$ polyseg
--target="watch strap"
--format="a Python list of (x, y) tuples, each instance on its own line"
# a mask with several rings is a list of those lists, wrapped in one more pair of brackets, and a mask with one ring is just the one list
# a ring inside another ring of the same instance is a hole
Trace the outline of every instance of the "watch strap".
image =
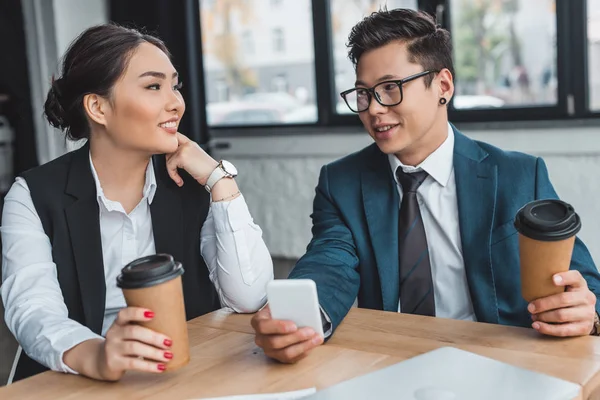
[(209, 193), (210, 193), (215, 184), (220, 180), (228, 175), (223, 168), (221, 161), (209, 176), (206, 183), (205, 188)]

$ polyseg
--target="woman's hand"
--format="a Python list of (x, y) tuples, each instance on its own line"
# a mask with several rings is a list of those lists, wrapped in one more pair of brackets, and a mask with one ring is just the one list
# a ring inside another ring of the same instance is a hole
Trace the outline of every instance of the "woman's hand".
[(136, 324), (136, 322), (143, 322), (151, 320), (155, 315), (148, 309), (129, 307), (120, 311), (115, 321), (107, 333), (105, 340), (89, 340), (79, 344), (66, 352), (63, 357), (64, 363), (74, 370), (83, 375), (96, 379), (110, 381), (117, 381), (129, 370), (159, 373), (164, 371), (168, 362), (174, 357), (169, 350), (172, 345), (171, 338)]
[(180, 168), (185, 170), (202, 185), (205, 185), (210, 175), (219, 164), (211, 157), (196, 143), (180, 133), (176, 133), (179, 145), (177, 151), (166, 156), (167, 164), (167, 169), (170, 177), (180, 188), (183, 184), (183, 180), (176, 169)]
[(108, 331), (98, 362), (100, 375), (106, 380), (119, 380), (127, 370), (133, 370), (156, 373), (160, 373), (164, 371), (168, 362), (173, 358), (173, 354), (168, 350), (172, 344), (171, 338), (134, 323), (152, 320), (154, 314), (149, 310), (140, 308), (128, 307), (120, 311), (114, 323)]

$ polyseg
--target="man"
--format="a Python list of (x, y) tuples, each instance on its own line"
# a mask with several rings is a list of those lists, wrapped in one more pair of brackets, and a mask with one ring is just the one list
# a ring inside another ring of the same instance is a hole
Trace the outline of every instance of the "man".
[[(314, 202), (313, 237), (306, 254), (299, 260), (289, 278), (309, 278), (316, 282), (327, 337), (336, 329), (358, 297), (358, 307), (518, 326), (530, 326), (543, 334), (554, 336), (577, 336), (595, 333), (598, 306), (595, 300), (600, 292), (600, 276), (584, 244), (576, 240), (570, 271), (554, 276), (554, 284), (566, 288), (565, 292), (528, 303), (521, 297), (518, 240), (513, 223), (517, 211), (528, 202), (544, 198), (557, 198), (543, 160), (525, 154), (503, 151), (490, 145), (470, 140), (448, 123), (447, 104), (454, 92), (451, 40), (447, 31), (436, 26), (432, 18), (421, 12), (398, 9), (374, 13), (356, 25), (349, 36), (349, 56), (356, 68), (356, 87), (341, 93), (350, 109), (358, 114), (366, 130), (375, 141), (373, 145), (322, 168)], [(309, 328), (297, 329), (292, 322), (272, 320), (267, 307), (252, 318), (257, 341), (268, 356), (284, 362), (295, 362), (324, 341)]]

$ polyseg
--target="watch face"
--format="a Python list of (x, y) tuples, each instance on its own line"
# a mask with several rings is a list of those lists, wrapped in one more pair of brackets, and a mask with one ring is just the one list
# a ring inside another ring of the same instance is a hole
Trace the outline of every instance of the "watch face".
[(225, 172), (233, 176), (237, 176), (238, 172), (234, 165), (231, 163), (225, 160), (222, 160), (222, 165)]

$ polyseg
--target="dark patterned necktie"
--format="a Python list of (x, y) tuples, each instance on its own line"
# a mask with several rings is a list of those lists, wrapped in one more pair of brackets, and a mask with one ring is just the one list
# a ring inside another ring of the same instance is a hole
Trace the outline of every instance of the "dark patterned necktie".
[(423, 171), (412, 173), (404, 173), (400, 166), (396, 172), (397, 177), (402, 186), (403, 194), (399, 215), (399, 255), (400, 277), (400, 305), (402, 313), (435, 316), (435, 306), (433, 285), (426, 234), (417, 199), (417, 189), (428, 176), (427, 172)]

